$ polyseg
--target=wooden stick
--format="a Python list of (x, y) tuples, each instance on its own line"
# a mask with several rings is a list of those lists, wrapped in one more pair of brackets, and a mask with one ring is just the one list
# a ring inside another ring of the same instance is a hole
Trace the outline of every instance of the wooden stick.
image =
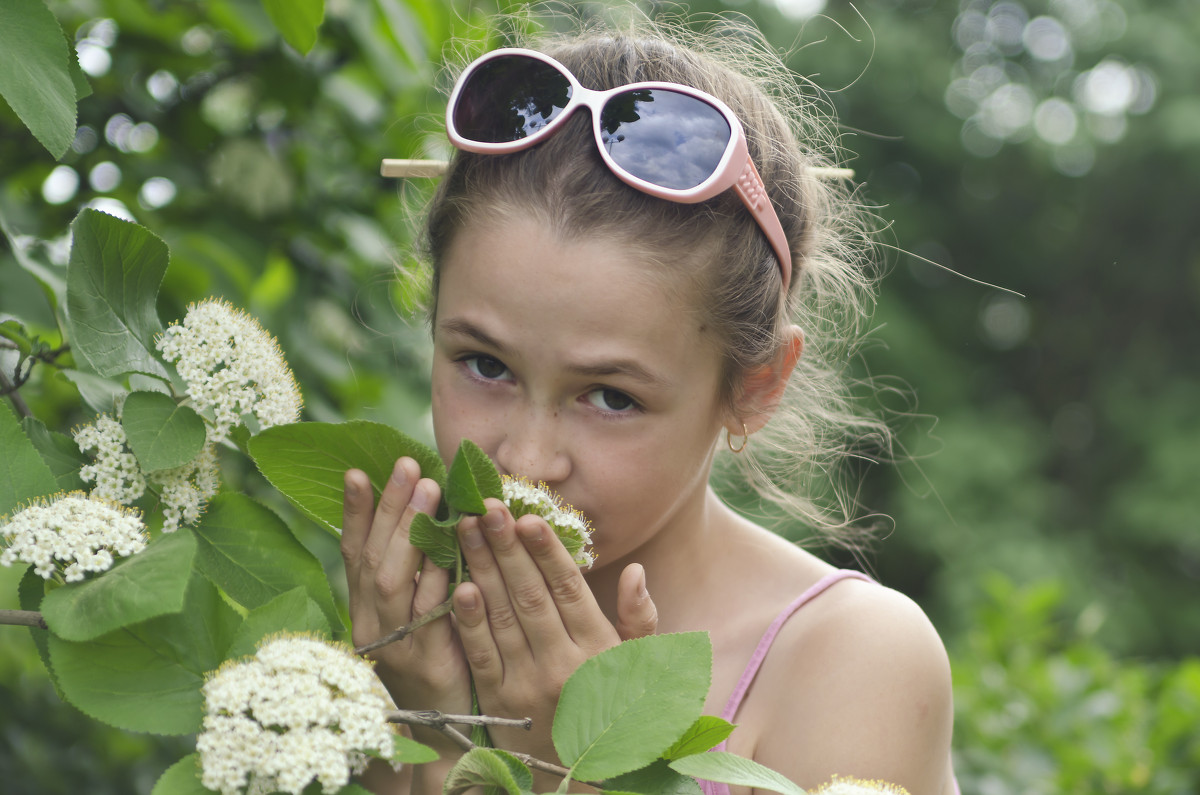
[[(396, 178), (436, 178), (443, 175), (448, 165), (446, 161), (439, 160), (383, 159), (380, 172), (383, 177)], [(807, 170), (819, 179), (830, 180), (853, 179), (855, 173), (853, 169), (841, 168), (811, 167)]]

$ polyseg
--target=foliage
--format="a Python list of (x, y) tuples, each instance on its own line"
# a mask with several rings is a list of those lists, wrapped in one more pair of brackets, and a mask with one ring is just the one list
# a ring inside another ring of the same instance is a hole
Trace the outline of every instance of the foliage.
[(956, 769), (964, 792), (994, 793), (1061, 792), (1112, 792), (1175, 793), (1195, 790), (1200, 762), (1200, 737), (1196, 732), (1196, 717), (1200, 712), (1200, 659), (1192, 658), (1176, 664), (1151, 664), (1119, 660), (1090, 640), (1086, 620), (1071, 627), (1062, 615), (1063, 588), (1047, 583), (1019, 588), (997, 575), (986, 583), (988, 599), (973, 628), (953, 654), (956, 704)]

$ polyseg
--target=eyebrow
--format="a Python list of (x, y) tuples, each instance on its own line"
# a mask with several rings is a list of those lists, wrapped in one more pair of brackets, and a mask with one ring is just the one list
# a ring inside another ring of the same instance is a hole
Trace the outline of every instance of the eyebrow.
[[(666, 379), (654, 373), (638, 362), (625, 358), (614, 358), (588, 363), (571, 363), (566, 366), (570, 372), (589, 377), (608, 377), (616, 375), (628, 377), (652, 387), (665, 387), (668, 383)], [(511, 356), (511, 349), (475, 324), (463, 319), (448, 319), (438, 322), (438, 327), (442, 332), (464, 336), (495, 352), (501, 359)]]

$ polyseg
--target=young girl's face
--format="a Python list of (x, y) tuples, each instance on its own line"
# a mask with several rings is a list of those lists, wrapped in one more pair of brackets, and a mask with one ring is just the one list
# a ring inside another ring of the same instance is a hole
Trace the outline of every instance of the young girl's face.
[(434, 331), (433, 418), (439, 453), (448, 460), (464, 437), (482, 446), (502, 471), (544, 481), (593, 521), (597, 567), (619, 560), (666, 527), (681, 527), (703, 503), (716, 437), (726, 416), (719, 394), (720, 358), (715, 342), (681, 300), (646, 272), (650, 266), (610, 239), (558, 240), (533, 221), (505, 224), (476, 224), (461, 231), (447, 252), (441, 274)]

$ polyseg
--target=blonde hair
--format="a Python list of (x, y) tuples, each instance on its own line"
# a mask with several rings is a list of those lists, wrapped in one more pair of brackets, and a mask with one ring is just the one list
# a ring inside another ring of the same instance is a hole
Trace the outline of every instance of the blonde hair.
[(732, 190), (694, 206), (663, 201), (629, 188), (609, 172), (595, 149), (587, 113), (575, 114), (554, 136), (523, 152), (496, 156), (456, 152), (428, 213), (425, 239), (437, 293), (439, 265), (456, 233), (469, 223), (518, 215), (531, 216), (564, 238), (607, 236), (618, 239), (685, 286), (700, 305), (701, 320), (719, 339), (723, 357), (723, 399), (736, 402), (743, 375), (775, 359), (790, 323), (799, 325), (807, 337), (804, 351), (776, 414), (742, 454), (718, 458), (723, 477), (731, 466), (767, 505), (824, 533), (824, 537), (854, 547), (861, 534), (855, 525), (856, 501), (841, 474), (846, 459), (889, 449), (888, 426), (856, 403), (846, 371), (875, 299), (868, 214), (847, 184), (815, 178), (810, 168), (838, 166), (840, 153), (832, 117), (811, 86), (804, 90), (751, 25), (723, 17), (698, 34), (676, 21), (651, 21), (642, 17), (615, 26), (589, 21), (569, 33), (510, 33), (505, 44), (540, 50), (562, 62), (586, 86), (599, 90), (638, 81), (669, 81), (701, 89), (725, 101), (744, 124), (750, 153), (779, 216), (793, 254), (794, 274), (788, 296), (783, 296), (780, 267), (764, 235)]

